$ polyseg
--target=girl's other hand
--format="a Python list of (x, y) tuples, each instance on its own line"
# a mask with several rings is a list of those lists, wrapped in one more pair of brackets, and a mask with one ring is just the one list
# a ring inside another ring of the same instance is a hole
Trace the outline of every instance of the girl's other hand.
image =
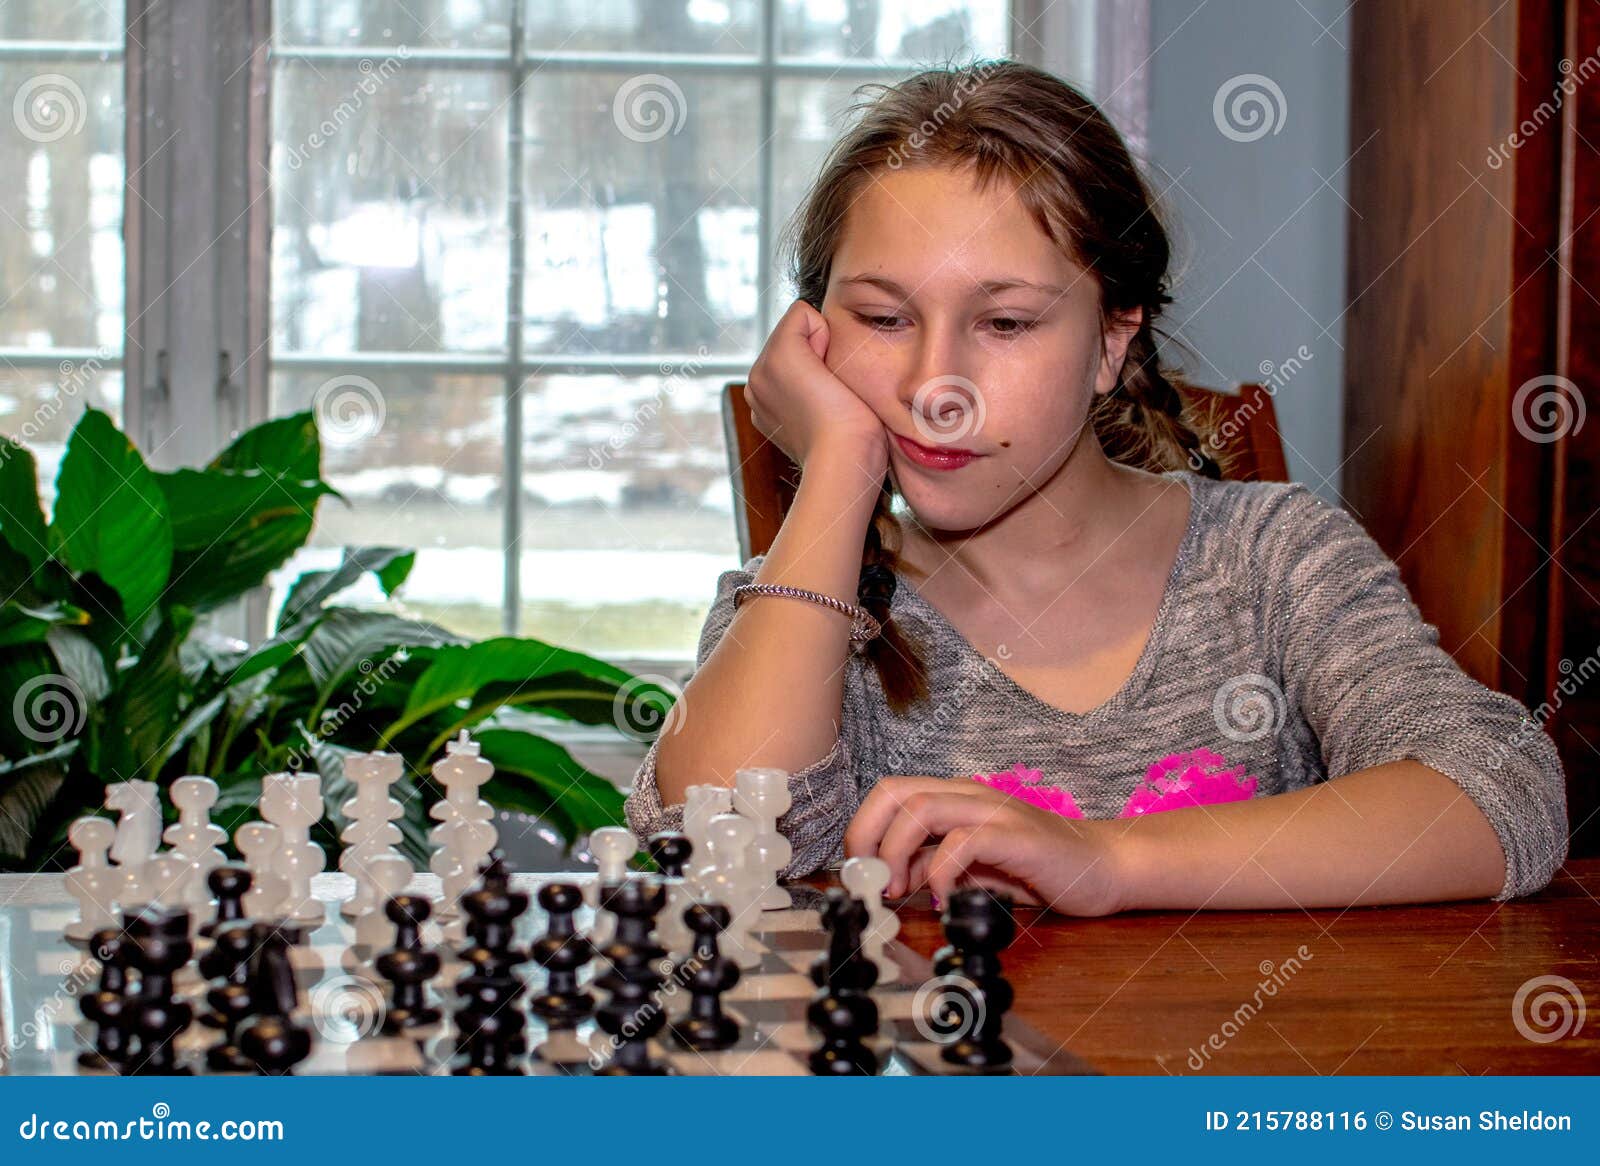
[(845, 855), (879, 856), (889, 864), (891, 875), (885, 896), (902, 897), (925, 885), (940, 900), (962, 885), (980, 885), (1009, 892), (1021, 903), (1045, 906), (1068, 915), (1102, 916), (1120, 910), (1120, 880), (1114, 848), (1116, 823), (1065, 818), (975, 782), (924, 776), (887, 776), (865, 798), (845, 834)]

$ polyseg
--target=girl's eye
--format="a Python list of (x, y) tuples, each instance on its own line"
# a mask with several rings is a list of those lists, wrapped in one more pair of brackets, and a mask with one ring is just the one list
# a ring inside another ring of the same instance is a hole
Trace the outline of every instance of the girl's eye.
[(989, 321), (992, 328), (998, 335), (1018, 335), (1032, 329), (1037, 321), (1027, 321), (1014, 318), (996, 318)]
[(858, 318), (873, 328), (884, 331), (893, 330), (895, 325), (902, 319), (897, 316), (882, 316), (858, 314)]

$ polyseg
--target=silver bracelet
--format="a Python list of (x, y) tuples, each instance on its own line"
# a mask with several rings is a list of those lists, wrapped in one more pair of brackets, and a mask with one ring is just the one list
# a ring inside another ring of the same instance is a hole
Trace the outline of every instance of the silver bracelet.
[(879, 621), (863, 608), (843, 602), (834, 598), (817, 592), (785, 585), (751, 583), (736, 587), (734, 594), (734, 605), (736, 609), (747, 594), (776, 595), (807, 600), (832, 609), (848, 616), (853, 620), (850, 640), (853, 650), (858, 651), (867, 643), (878, 636), (882, 630)]

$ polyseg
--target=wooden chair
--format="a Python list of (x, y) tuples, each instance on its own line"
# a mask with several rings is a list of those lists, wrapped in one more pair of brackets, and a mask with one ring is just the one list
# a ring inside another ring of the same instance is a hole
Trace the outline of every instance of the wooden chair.
[[(744, 382), (727, 383), (722, 397), (722, 420), (727, 447), (741, 562), (770, 549), (798, 487), (799, 470), (778, 447), (766, 439), (755, 426), (744, 396)], [(1187, 410), (1197, 413), (1220, 438), (1227, 457), (1226, 476), (1242, 481), (1287, 481), (1287, 467), (1271, 394), (1261, 384), (1244, 384), (1236, 394), (1191, 386), (1179, 386)]]

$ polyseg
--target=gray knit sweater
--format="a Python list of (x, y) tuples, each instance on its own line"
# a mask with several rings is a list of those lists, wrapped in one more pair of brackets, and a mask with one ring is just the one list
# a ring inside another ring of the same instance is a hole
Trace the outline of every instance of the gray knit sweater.
[[(874, 670), (858, 655), (847, 660), (840, 734), (827, 754), (791, 775), (792, 809), (779, 821), (794, 850), (786, 875), (805, 874), (842, 859), (842, 836), (862, 798), (885, 774), (919, 774), (961, 779), (1025, 764), (1070, 793), (1085, 817), (1116, 817), (1156, 764), (1175, 755), (1209, 756), (1256, 778), (1255, 797), (1280, 793), (1395, 760), (1414, 759), (1452, 778), (1489, 818), (1505, 851), (1508, 872), (1499, 900), (1545, 887), (1568, 851), (1564, 779), (1554, 744), (1519, 702), (1471, 680), (1438, 644), (1437, 628), (1423, 621), (1393, 563), (1350, 515), (1299, 484), (1219, 482), (1177, 470), (1192, 492), (1191, 516), (1147, 645), (1122, 689), (1096, 709), (1078, 715), (1051, 706), (1010, 680), (997, 660), (985, 657), (899, 574), (890, 613), (923, 646), (928, 664), (929, 698), (902, 717), (889, 710)], [(653, 743), (625, 803), (629, 824), (639, 835), (681, 826), (683, 805), (663, 806), (655, 780)], [(732, 620), (734, 587), (752, 580), (764, 557), (757, 555), (741, 569), (723, 572), (700, 638), (696, 662), (703, 664)]]

